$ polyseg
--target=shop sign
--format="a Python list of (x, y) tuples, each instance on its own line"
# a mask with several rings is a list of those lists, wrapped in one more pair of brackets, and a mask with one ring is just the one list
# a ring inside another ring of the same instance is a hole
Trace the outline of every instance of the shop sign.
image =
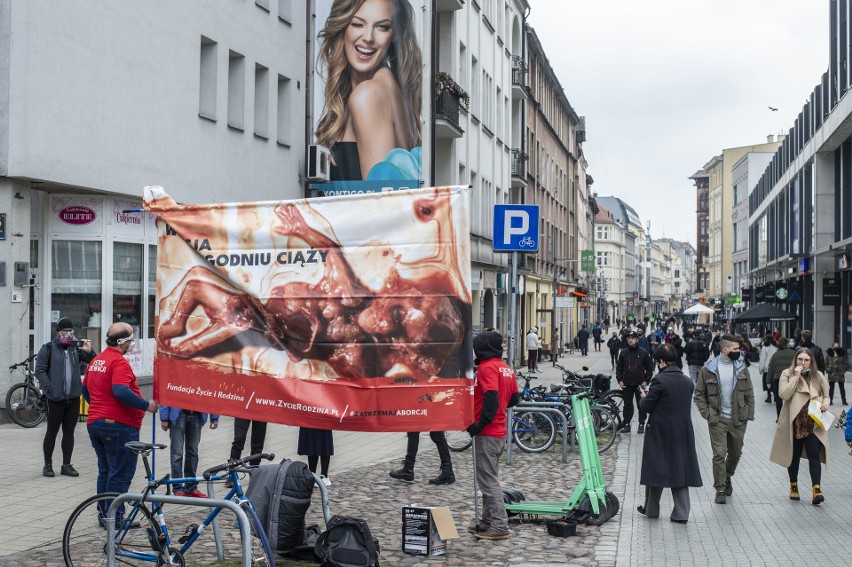
[(765, 298), (765, 286), (756, 286), (754, 289), (754, 302), (759, 303), (764, 302)]
[(823, 281), (823, 305), (830, 306), (841, 305), (841, 286), (839, 278), (825, 278)]
[(843, 254), (837, 258), (838, 269), (844, 270), (849, 268), (849, 254)]
[(95, 211), (87, 207), (81, 206), (72, 206), (64, 208), (58, 212), (58, 218), (67, 224), (76, 225), (84, 225), (92, 223), (96, 219), (96, 215)]
[(765, 286), (765, 296), (766, 300), (774, 303), (776, 295), (776, 282), (767, 282)]

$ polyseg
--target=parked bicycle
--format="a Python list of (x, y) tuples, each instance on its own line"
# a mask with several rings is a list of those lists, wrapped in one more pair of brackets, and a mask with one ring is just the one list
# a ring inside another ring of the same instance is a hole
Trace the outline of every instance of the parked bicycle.
[[(143, 457), (147, 480), (141, 499), (127, 504), (128, 511), (109, 520), (104, 515), (118, 493), (104, 493), (88, 498), (73, 511), (65, 526), (62, 543), (63, 556), (67, 567), (88, 567), (107, 564), (107, 549), (104, 544), (106, 521), (114, 521), (116, 529), (114, 543), (116, 562), (125, 565), (142, 565), (152, 563), (158, 566), (184, 566), (186, 553), (223, 509), (214, 507), (202, 523), (190, 525), (175, 543), (172, 538), (163, 509), (165, 504), (148, 501), (148, 496), (156, 493), (157, 487), (166, 486), (168, 495), (171, 485), (190, 482), (230, 480), (232, 487), (223, 499), (232, 500), (243, 509), (248, 517), (252, 533), (243, 536), (251, 538), (251, 566), (274, 567), (274, 558), (266, 534), (253, 506), (246, 496), (240, 483), (239, 473), (250, 471), (249, 461), (274, 460), (274, 454), (254, 454), (238, 460), (234, 459), (205, 471), (201, 477), (171, 479), (169, 474), (158, 480), (154, 478), (148, 458), (154, 449), (164, 449), (166, 445), (141, 442), (129, 442), (124, 446)], [(218, 476), (221, 471), (226, 471), (226, 475)]]
[[(555, 420), (550, 414), (534, 411), (518, 411), (513, 413), (511, 427), (512, 438), (516, 445), (522, 450), (529, 453), (539, 453), (547, 450), (555, 441), (558, 430)], [(469, 449), (472, 443), (470, 435), (464, 430), (445, 432), (449, 449), (455, 452), (459, 452)]]
[(10, 366), (9, 371), (20, 370), (24, 375), (23, 382), (15, 384), (8, 390), (5, 401), (7, 410), (12, 421), (22, 427), (29, 428), (35, 427), (43, 421), (48, 409), (46, 397), (41, 391), (31, 365), (36, 356), (34, 355), (24, 360)]

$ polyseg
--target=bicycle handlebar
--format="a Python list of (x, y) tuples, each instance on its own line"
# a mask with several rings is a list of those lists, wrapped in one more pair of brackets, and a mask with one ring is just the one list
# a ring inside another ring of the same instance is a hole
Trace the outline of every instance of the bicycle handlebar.
[(275, 456), (274, 454), (258, 453), (239, 459), (231, 459), (225, 463), (211, 468), (204, 471), (202, 475), (205, 480), (209, 480), (215, 474), (224, 470), (230, 471), (239, 469), (247, 464), (251, 461), (267, 460), (269, 461), (274, 460)]
[(9, 370), (14, 370), (20, 367), (29, 367), (29, 363), (36, 358), (36, 355), (32, 355), (23, 361), (20, 362), (9, 366)]

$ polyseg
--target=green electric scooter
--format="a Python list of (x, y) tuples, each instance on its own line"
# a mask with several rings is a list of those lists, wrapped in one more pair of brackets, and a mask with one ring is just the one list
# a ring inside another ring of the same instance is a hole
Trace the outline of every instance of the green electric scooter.
[(506, 493), (505, 507), (509, 515), (519, 515), (523, 518), (527, 517), (531, 519), (537, 516), (563, 516), (565, 520), (581, 523), (585, 522), (594, 525), (601, 525), (615, 515), (619, 509), (619, 501), (613, 493), (607, 491), (597, 447), (588, 398), (589, 392), (571, 395), (571, 400), (576, 427), (576, 435), (580, 454), (583, 476), (568, 502), (560, 501), (527, 501), (515, 491)]

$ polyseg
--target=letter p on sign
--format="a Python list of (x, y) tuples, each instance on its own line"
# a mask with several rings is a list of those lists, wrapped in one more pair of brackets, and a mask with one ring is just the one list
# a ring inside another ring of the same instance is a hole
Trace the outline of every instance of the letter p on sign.
[(535, 205), (494, 205), (494, 233), (492, 247), (495, 252), (538, 252), (539, 240), (539, 207)]
[(503, 234), (503, 245), (509, 245), (513, 236), (518, 238), (526, 235), (529, 231), (529, 215), (527, 211), (507, 211), (504, 218), (505, 220)]

